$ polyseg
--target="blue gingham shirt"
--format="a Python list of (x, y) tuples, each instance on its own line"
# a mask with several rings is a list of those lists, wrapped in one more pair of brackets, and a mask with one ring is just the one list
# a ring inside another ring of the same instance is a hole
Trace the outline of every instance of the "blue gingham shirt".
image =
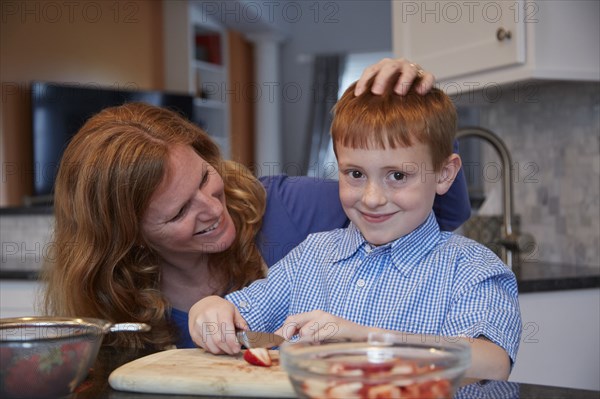
[(506, 350), (512, 361), (516, 359), (521, 330), (521, 322), (515, 276), (494, 253), (479, 243), (453, 233), (441, 231), (432, 212), (424, 223), (412, 232), (386, 245), (372, 248), (353, 223), (346, 228), (312, 234), (269, 270), (267, 278), (256, 281), (246, 288), (224, 297), (236, 305), (251, 329), (273, 332), (282, 325), (288, 315), (317, 310), (322, 310), (363, 325), (419, 334), (474, 337), (483, 335)]

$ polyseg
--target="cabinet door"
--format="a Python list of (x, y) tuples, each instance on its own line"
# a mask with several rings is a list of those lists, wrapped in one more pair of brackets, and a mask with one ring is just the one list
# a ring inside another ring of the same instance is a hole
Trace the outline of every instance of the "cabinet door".
[(420, 2), (406, 1), (393, 1), (393, 42), (395, 54), (422, 64), (424, 68), (434, 73), (438, 80), (446, 79), (481, 71), (518, 64), (525, 63), (525, 34), (524, 23), (531, 11), (527, 8), (535, 7), (535, 3), (526, 3), (522, 0), (504, 1), (486, 1), (461, 2), (451, 1), (424, 1)]
[(42, 283), (36, 280), (0, 280), (0, 318), (32, 316), (38, 315), (36, 308), (39, 296), (43, 287)]

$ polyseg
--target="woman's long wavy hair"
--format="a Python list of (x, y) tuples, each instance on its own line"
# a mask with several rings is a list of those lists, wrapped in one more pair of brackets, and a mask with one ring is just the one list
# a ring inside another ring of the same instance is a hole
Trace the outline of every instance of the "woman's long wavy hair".
[(141, 221), (148, 207), (150, 199), (165, 174), (170, 147), (177, 144), (189, 145), (219, 172), (225, 183), (226, 204), (236, 228), (236, 237), (231, 247), (221, 253), (209, 255), (208, 262), (212, 274), (219, 283), (221, 295), (240, 288), (264, 275), (264, 262), (254, 242), (265, 210), (265, 191), (259, 181), (242, 165), (222, 159), (217, 145), (203, 130), (170, 110), (140, 103), (130, 103), (117, 107), (109, 108), (89, 119), (69, 144), (63, 155), (56, 181), (54, 199), (55, 223), (53, 249), (44, 269), (43, 277), (47, 285), (43, 305), (46, 314), (61, 316), (94, 317), (116, 322), (145, 322), (152, 326), (151, 333), (109, 334), (104, 341), (108, 345), (163, 348), (173, 344), (177, 340), (176, 329), (168, 321), (170, 305), (160, 290), (161, 258), (145, 243), (141, 229)]

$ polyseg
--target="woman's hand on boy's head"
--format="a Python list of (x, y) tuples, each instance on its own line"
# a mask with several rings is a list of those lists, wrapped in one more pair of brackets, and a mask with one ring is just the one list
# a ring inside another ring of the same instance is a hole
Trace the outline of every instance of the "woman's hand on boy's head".
[(416, 90), (420, 94), (425, 94), (432, 88), (435, 82), (435, 77), (430, 73), (424, 70), (417, 64), (411, 62), (403, 58), (397, 59), (384, 58), (377, 63), (365, 68), (360, 78), (357, 82), (355, 90), (356, 97), (366, 91), (368, 82), (371, 78), (375, 77), (373, 84), (371, 88), (371, 92), (378, 95), (383, 93), (389, 80), (400, 74), (394, 90), (397, 94), (402, 95), (406, 94), (416, 78), (421, 77)]
[(230, 302), (218, 296), (209, 296), (195, 303), (191, 308), (189, 312), (189, 331), (192, 339), (197, 345), (214, 354), (235, 354), (240, 352), (241, 346), (236, 337), (236, 330), (248, 328), (247, 323), (240, 314), (237, 308)]
[(326, 340), (330, 340), (352, 338), (359, 338), (365, 330), (365, 327), (345, 319), (320, 310), (312, 311), (289, 316), (275, 333), (281, 335), (288, 341), (297, 336), (298, 341), (307, 342), (318, 342)]

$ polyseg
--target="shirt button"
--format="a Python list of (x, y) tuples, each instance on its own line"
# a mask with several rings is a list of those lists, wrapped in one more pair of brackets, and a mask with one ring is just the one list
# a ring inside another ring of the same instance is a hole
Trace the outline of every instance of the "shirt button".
[(240, 308), (244, 309), (248, 308), (249, 304), (245, 301), (240, 301), (239, 306)]
[(363, 287), (367, 284), (366, 283), (364, 279), (358, 279), (356, 283), (357, 286), (359, 287)]

